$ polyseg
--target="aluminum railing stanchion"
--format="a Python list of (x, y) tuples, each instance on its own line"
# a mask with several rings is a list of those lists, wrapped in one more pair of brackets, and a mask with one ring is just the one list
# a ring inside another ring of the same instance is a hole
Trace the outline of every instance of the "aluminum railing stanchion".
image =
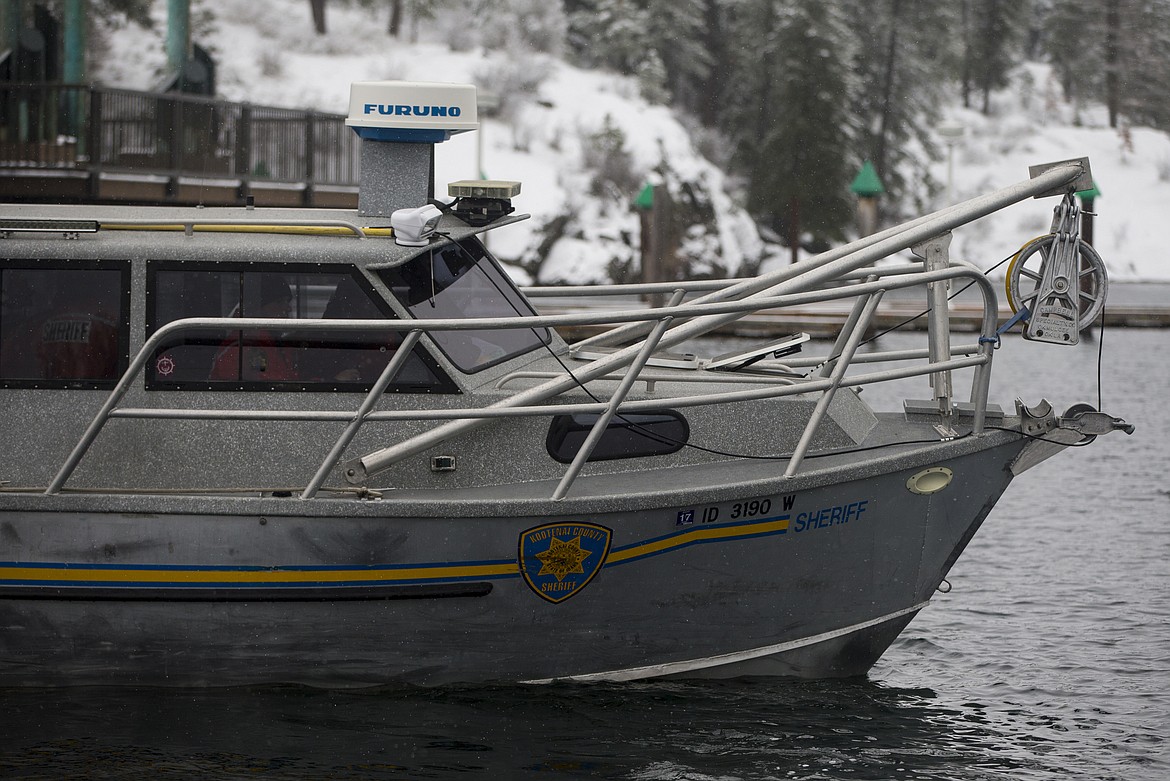
[(300, 496), (304, 500), (311, 499), (316, 495), (324, 481), (354, 437), (387, 388), (405, 364), (423, 333), (419, 330), (412, 330), (405, 337), (365, 398), (353, 418), (319, 467), (315, 474)]
[[(626, 397), (641, 371), (654, 352), (663, 334), (673, 319), (669, 316), (659, 319), (650, 335), (646, 339), (635, 359), (630, 365), (610, 400), (606, 409), (598, 418), (551, 497), (557, 501), (564, 498), (576, 477), (584, 466), (619, 407)], [(678, 306), (685, 294), (685, 290), (676, 290), (666, 307)]]

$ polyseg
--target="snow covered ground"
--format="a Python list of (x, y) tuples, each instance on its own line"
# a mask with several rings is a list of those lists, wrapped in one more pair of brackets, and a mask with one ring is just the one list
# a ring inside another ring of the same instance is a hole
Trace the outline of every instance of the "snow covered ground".
[[(492, 234), (492, 250), (507, 260), (531, 260), (541, 227), (558, 215), (571, 215), (570, 226), (539, 269), (541, 281), (592, 282), (605, 280), (610, 261), (633, 258), (639, 222), (624, 199), (591, 197), (592, 171), (585, 166), (585, 144), (608, 120), (624, 134), (633, 181), (658, 181), (653, 169), (665, 160), (680, 180), (694, 182), (705, 191), (715, 212), (715, 229), (708, 235), (687, 236), (688, 245), (709, 251), (721, 270), (734, 275), (744, 259), (765, 258), (765, 267), (787, 262), (787, 251), (765, 243), (736, 200), (723, 172), (700, 153), (697, 140), (668, 108), (646, 103), (631, 80), (611, 73), (579, 70), (547, 55), (513, 52), (453, 51), (445, 41), (459, 39), (447, 21), (420, 31), (418, 44), (387, 37), (385, 19), (355, 7), (329, 5), (327, 36), (314, 35), (306, 0), (220, 0), (213, 4), (215, 28), (198, 40), (216, 56), (219, 94), (228, 99), (345, 114), (350, 82), (387, 79), (469, 82), (490, 93), (514, 84), (525, 88), (504, 93), (500, 117), (484, 119), (479, 132), (459, 135), (437, 148), (437, 182), (479, 177), (521, 180), (524, 188), (515, 205), (535, 218)], [(939, 124), (963, 128), (952, 149), (953, 177), (945, 157), (931, 167), (936, 181), (950, 184), (953, 201), (965, 199), (1027, 178), (1029, 164), (1089, 156), (1101, 197), (1096, 200), (1095, 245), (1115, 281), (1170, 280), (1170, 250), (1157, 231), (1170, 212), (1170, 136), (1141, 127), (1122, 132), (1108, 128), (1103, 107), (1074, 108), (1061, 100), (1058, 86), (1045, 66), (1033, 63), (1017, 73), (1012, 86), (994, 97), (991, 117), (955, 106), (940, 110)], [(952, 254), (986, 269), (1008, 256), (1028, 240), (1048, 230), (1054, 198), (1021, 204), (956, 232)], [(146, 32), (132, 26), (110, 32), (110, 59), (94, 77), (103, 83), (146, 90), (158, 82), (164, 60), (165, 3), (156, 3), (156, 30)], [(948, 204), (947, 188), (931, 204), (938, 209)]]

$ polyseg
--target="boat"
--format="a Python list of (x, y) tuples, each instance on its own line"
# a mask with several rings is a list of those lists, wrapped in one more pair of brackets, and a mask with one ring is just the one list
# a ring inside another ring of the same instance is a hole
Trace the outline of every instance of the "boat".
[[(361, 136), (362, 189), (356, 211), (14, 204), (0, 207), (0, 398), (0, 686), (222, 686), (284, 683), (326, 687), (783, 676), (818, 678), (863, 675), (940, 589), (954, 563), (1014, 478), (1056, 453), (1133, 425), (1079, 402), (1061, 412), (1044, 398), (1003, 409), (987, 400), (993, 357), (1008, 326), (1022, 325), (1025, 338), (1070, 345), (1105, 304), (1105, 264), (1077, 234), (1075, 191), (1092, 179), (1086, 158), (1039, 165), (1019, 182), (755, 278), (522, 291), (486, 247), (483, 234), (515, 223), (519, 182), (470, 180), (450, 185), (448, 202), (432, 198), (434, 146), (477, 125), (473, 85), (369, 82), (351, 85), (349, 122)], [(950, 232), (999, 209), (1042, 195), (1058, 198), (1052, 234), (1025, 245), (1007, 278), (1016, 318), (1001, 324), (996, 286), (979, 268), (949, 257)], [(703, 355), (701, 338), (754, 312), (846, 301), (850, 312), (831, 349), (819, 356), (805, 334), (771, 335), (719, 355)], [(905, 289), (920, 292), (929, 323), (921, 350), (859, 350), (884, 294)], [(984, 305), (978, 340), (958, 344), (947, 322), (951, 286), (972, 285)], [(858, 391), (866, 385), (917, 377), (926, 397), (875, 412)], [(563, 293), (627, 296), (584, 311), (544, 314), (532, 302)], [(660, 307), (611, 303), (645, 295), (667, 298)], [(570, 345), (559, 333), (584, 326), (597, 332)], [(969, 395), (954, 392), (955, 374), (972, 376)]]

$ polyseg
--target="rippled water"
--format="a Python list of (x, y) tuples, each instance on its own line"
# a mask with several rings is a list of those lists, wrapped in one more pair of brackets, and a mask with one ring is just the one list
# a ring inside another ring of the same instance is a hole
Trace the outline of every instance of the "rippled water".
[[(864, 680), (822, 682), (764, 681), (340, 692), (285, 688), (185, 691), (70, 690), (0, 692), (0, 778), (205, 778), (378, 779), (382, 778), (847, 779), (1170, 779), (1170, 412), (1170, 333), (1158, 330), (1114, 330), (1104, 334), (1103, 408), (1138, 425), (1136, 435), (1111, 434), (1041, 465), (1016, 480), (949, 577), (954, 590), (937, 596)], [(1011, 337), (997, 355), (992, 399), (1008, 407), (1016, 391), (1030, 403), (1046, 392), (1061, 411), (1071, 401), (1097, 402), (1097, 340), (1066, 348), (1029, 344)], [(894, 394), (875, 388), (865, 393), (877, 407)], [(891, 335), (880, 346), (898, 349), (909, 337)]]

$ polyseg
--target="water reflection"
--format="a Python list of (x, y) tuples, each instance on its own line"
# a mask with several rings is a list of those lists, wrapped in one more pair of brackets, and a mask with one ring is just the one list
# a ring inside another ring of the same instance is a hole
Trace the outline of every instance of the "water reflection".
[[(1170, 526), (1165, 522), (1170, 464), (1170, 409), (1164, 401), (1170, 379), (1170, 339), (1163, 330), (1108, 332), (1103, 377), (1105, 408), (1138, 424), (1138, 434), (1105, 436), (1091, 447), (1045, 463), (1016, 480), (950, 575), (954, 588), (916, 618), (865, 680), (817, 682), (762, 680), (719, 683), (653, 683), (601, 686), (499, 687), (327, 691), (299, 688), (180, 690), (73, 689), (0, 692), (0, 777), (7, 779), (155, 778), (404, 779), (483, 778), (732, 779), (1060, 779), (1069, 778), (1170, 779), (1170, 693), (1170, 579)], [(1031, 401), (1053, 392), (1072, 402), (1096, 397), (1096, 346), (1047, 349), (1007, 341), (996, 357), (995, 402), (1010, 403), (1007, 387)], [(884, 337), (889, 349), (903, 348), (902, 336)], [(866, 396), (881, 401), (886, 390), (872, 388)]]
[[(1035, 758), (1006, 748), (1020, 741), (974, 702), (959, 709), (941, 706), (930, 689), (896, 689), (867, 681), (815, 682), (760, 680), (723, 683), (660, 683), (627, 685), (330, 691), (291, 687), (173, 691), (88, 689), (64, 691), (10, 691), (3, 693), (5, 747), (0, 769), (5, 778), (155, 777), (168, 774), (207, 778), (443, 778), (471, 773), (498, 778), (569, 777), (660, 779), (697, 778), (823, 778), (845, 773), (852, 778), (978, 778), (1023, 767), (1036, 770)], [(1050, 739), (1033, 733), (1032, 744)]]

